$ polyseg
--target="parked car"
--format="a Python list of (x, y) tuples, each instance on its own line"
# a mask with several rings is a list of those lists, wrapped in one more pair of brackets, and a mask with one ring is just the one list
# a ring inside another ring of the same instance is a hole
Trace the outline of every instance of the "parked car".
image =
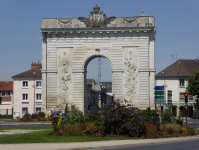
[(62, 117), (62, 119), (63, 121), (66, 117), (65, 113), (62, 111), (57, 111), (59, 112), (54, 112), (53, 115), (53, 120), (58, 121), (61, 114)]

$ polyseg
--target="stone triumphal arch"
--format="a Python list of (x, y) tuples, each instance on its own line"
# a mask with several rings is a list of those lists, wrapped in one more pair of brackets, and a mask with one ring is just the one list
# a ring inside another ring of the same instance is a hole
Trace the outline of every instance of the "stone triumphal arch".
[(154, 108), (154, 96), (155, 74), (154, 56), (155, 48), (155, 36), (156, 30), (153, 17), (143, 14), (133, 17), (107, 17), (105, 13), (96, 5), (90, 13), (89, 18), (80, 17), (78, 18), (64, 18), (42, 19), (42, 27), (40, 31), (42, 35), (42, 111), (49, 113), (57, 106), (68, 102), (76, 105), (81, 111), (86, 112), (87, 108), (85, 97), (85, 88), (86, 70), (85, 68), (91, 59), (98, 57), (103, 57), (109, 59), (112, 69), (112, 91), (115, 96), (115, 99), (125, 100), (137, 107), (141, 109), (148, 107)]

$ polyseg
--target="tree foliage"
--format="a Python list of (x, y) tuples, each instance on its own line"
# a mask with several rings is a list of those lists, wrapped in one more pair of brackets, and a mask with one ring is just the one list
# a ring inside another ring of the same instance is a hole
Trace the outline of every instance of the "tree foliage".
[(197, 97), (198, 100), (199, 98), (199, 73), (197, 70), (194, 74), (194, 76), (189, 77), (188, 82), (187, 91), (192, 95)]
[(197, 71), (195, 71), (194, 74), (194, 76), (189, 77), (188, 81), (188, 85), (187, 88), (186, 88), (189, 93), (190, 94), (194, 96), (196, 96), (196, 103), (194, 104), (195, 108), (195, 109), (199, 111), (199, 72)]

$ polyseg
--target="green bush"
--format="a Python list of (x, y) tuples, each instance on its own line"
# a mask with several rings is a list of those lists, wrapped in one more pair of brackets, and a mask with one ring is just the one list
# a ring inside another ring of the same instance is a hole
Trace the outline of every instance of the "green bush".
[(175, 117), (173, 115), (171, 118), (171, 122), (172, 124), (176, 124), (176, 120), (177, 121)]
[(151, 110), (149, 107), (145, 110), (140, 110), (139, 112), (143, 118), (143, 121), (146, 122), (151, 123), (155, 125), (156, 125), (158, 130), (160, 129), (160, 121), (159, 117), (158, 110)]
[(95, 110), (90, 112), (89, 112), (87, 116), (85, 117), (85, 121), (92, 122), (98, 120), (100, 120), (101, 119), (99, 111)]
[(43, 117), (45, 117), (45, 113), (44, 112), (40, 112), (36, 115), (39, 117), (45, 118)]
[(170, 109), (165, 109), (165, 110), (162, 114), (162, 124), (169, 123), (171, 123), (171, 109), (169, 108)]
[(178, 123), (181, 127), (183, 123), (183, 120), (181, 120), (177, 119), (176, 122), (177, 125)]
[(35, 113), (34, 112), (31, 116), (31, 119), (37, 119), (38, 117), (39, 116)]
[(58, 120), (53, 120), (52, 123), (53, 128), (54, 132), (55, 132), (57, 128)]
[(71, 105), (71, 111), (70, 112), (66, 114), (66, 117), (63, 121), (63, 123), (66, 125), (64, 126), (75, 125), (78, 123), (82, 122), (82, 121), (84, 117), (82, 112), (77, 109), (74, 105)]

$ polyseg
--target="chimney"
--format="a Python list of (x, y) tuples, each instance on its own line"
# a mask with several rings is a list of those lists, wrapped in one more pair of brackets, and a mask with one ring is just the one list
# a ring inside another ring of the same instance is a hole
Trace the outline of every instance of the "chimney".
[(32, 69), (33, 69), (37, 67), (40, 67), (41, 70), (42, 68), (41, 62), (40, 64), (38, 60), (38, 63), (35, 62), (34, 64), (32, 61), (31, 68)]

